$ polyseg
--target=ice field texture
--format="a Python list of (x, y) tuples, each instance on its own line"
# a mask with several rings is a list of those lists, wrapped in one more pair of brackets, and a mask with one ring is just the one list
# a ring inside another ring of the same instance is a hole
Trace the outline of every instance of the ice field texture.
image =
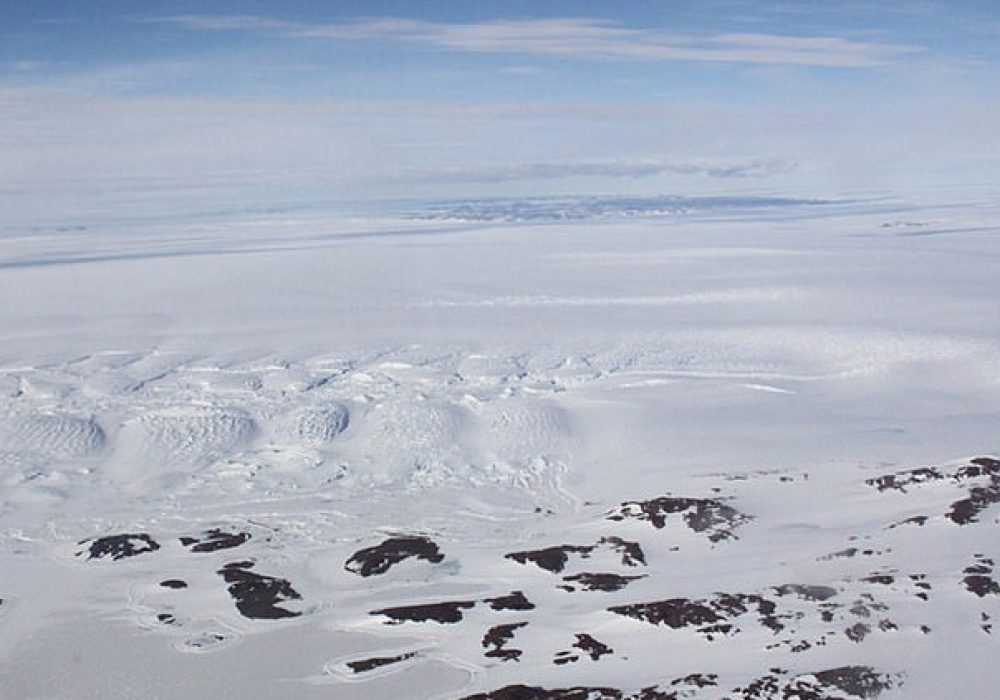
[(0, 698), (397, 698), (438, 700), (860, 698), (993, 697), (1000, 636), (1000, 432), (1000, 209), (988, 200), (942, 204), (867, 200), (562, 198), (547, 200), (452, 202), (350, 218), (321, 210), (192, 216), (184, 220), (5, 230), (0, 250)]

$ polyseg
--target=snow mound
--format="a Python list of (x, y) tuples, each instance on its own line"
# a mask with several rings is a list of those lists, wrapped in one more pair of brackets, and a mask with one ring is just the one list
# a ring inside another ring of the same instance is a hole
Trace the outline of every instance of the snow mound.
[(286, 418), (280, 429), (283, 437), (310, 445), (322, 446), (331, 442), (347, 429), (350, 421), (350, 412), (346, 405), (335, 404), (330, 406), (315, 408), (310, 407), (296, 412)]
[(249, 445), (259, 432), (258, 424), (242, 410), (210, 407), (173, 407), (148, 413), (127, 421), (121, 428), (115, 458), (133, 462), (133, 469), (141, 471), (150, 467), (168, 465), (178, 468), (197, 468), (234, 454)]
[(104, 447), (106, 440), (105, 434), (100, 425), (91, 419), (84, 419), (62, 414), (35, 413), (25, 416), (16, 417), (9, 422), (0, 423), (0, 444), (8, 451), (34, 453), (47, 459), (62, 460), (83, 457), (99, 451)]

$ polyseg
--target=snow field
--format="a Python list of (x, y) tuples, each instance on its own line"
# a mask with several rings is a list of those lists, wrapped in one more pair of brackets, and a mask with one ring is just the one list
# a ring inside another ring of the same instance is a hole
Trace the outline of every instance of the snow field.
[[(769, 212), (549, 224), (509, 224), (362, 221), (282, 227), (257, 221), (244, 239), (224, 226), (174, 238), (152, 230), (55, 237), (35, 250), (21, 239), (0, 264), (0, 323), (0, 672), (0, 687), (18, 697), (218, 697), (237, 687), (243, 697), (456, 699), (520, 684), (552, 689), (590, 687), (597, 698), (635, 698), (642, 690), (700, 700), (759, 697), (753, 687), (797, 688), (831, 698), (943, 696), (956, 676), (970, 697), (989, 697), (999, 596), (995, 549), (1000, 358), (995, 223), (956, 209), (890, 213), (857, 205), (819, 213)], [(903, 215), (941, 222), (919, 228), (887, 226)]]

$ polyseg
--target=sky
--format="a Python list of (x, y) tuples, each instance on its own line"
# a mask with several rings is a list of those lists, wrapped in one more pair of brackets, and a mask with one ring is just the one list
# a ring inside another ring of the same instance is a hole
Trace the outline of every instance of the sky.
[(905, 3), (708, 0), (703, 2), (554, 0), (543, 2), (228, 0), (87, 0), (0, 1), (0, 221), (24, 223), (38, 217), (162, 214), (196, 210), (306, 206), (310, 203), (365, 200), (581, 194), (668, 195), (741, 194), (840, 196), (1000, 184), (1000, 20), (990, 2), (919, 0)]

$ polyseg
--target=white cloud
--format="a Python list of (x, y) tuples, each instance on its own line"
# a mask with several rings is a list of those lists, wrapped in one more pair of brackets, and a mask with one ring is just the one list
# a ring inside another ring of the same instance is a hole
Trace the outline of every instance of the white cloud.
[(860, 41), (836, 36), (805, 37), (768, 34), (722, 33), (701, 35), (679, 34), (660, 30), (628, 28), (606, 21), (574, 18), (511, 20), (496, 20), (464, 24), (435, 22), (402, 18), (382, 18), (335, 24), (304, 24), (251, 16), (179, 15), (148, 20), (169, 23), (197, 30), (226, 31), (263, 31), (289, 37), (350, 41), (375, 40), (419, 44), (441, 49), (470, 52), (545, 55), (594, 60), (684, 61), (843, 67), (866, 67), (886, 64), (923, 49), (912, 45)]

